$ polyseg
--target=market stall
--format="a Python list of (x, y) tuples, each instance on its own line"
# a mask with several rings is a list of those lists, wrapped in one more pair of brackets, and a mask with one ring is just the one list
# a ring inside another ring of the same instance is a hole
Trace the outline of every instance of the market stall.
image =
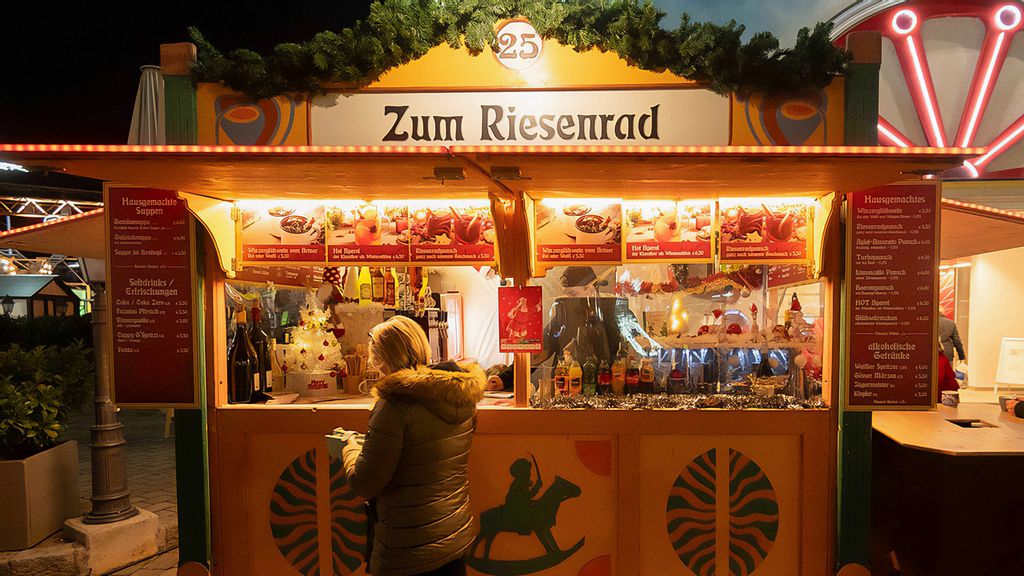
[[(767, 112), (669, 74), (640, 71), (609, 53), (577, 52), (549, 41), (542, 60), (523, 74), (492, 57), (438, 47), (364, 88), (298, 101), (279, 96), (273, 105), (247, 102), (217, 86), (198, 86), (198, 145), (157, 147), (0, 146), (0, 151), (26, 165), (53, 164), (70, 172), (113, 180), (105, 189), (113, 320), (118, 404), (202, 406), (207, 428), (213, 574), (361, 574), (366, 531), (362, 509), (323, 438), (337, 427), (365, 431), (373, 378), (360, 341), (368, 325), (393, 313), (423, 319), (437, 358), (513, 364), (512, 398), (493, 397), (480, 411), (471, 464), (473, 502), (483, 527), (468, 563), (479, 574), (659, 574), (686, 569), (696, 573), (830, 574), (834, 570), (836, 451), (843, 368), (840, 345), (845, 240), (839, 221), (847, 194), (865, 190), (859, 201), (897, 207), (906, 204), (938, 207), (936, 188), (926, 181), (885, 189), (886, 184), (960, 164), (963, 149), (843, 146), (843, 89), (838, 79), (826, 98), (773, 103)], [(252, 320), (254, 302), (272, 345), (270, 375), (236, 371), (240, 326)], [(521, 460), (544, 488), (533, 503), (536, 521), (515, 523), (504, 503), (513, 465)], [(918, 370), (926, 388), (886, 396), (891, 405), (931, 405), (931, 372)], [(934, 226), (914, 242), (918, 264), (934, 273)], [(779, 145), (758, 145), (755, 125), (791, 139)], [(890, 264), (896, 240), (875, 241)], [(274, 145), (238, 141), (271, 131)], [(166, 370), (145, 371), (159, 357)], [(930, 291), (921, 307), (935, 309)]]

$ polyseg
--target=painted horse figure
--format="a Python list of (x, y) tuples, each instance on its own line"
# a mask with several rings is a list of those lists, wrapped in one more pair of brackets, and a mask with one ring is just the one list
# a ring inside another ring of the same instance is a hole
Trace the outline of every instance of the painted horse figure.
[[(484, 553), (480, 560), (489, 560), (492, 543), (499, 532), (513, 532), (520, 535), (536, 534), (540, 542), (549, 556), (558, 556), (565, 552), (560, 549), (551, 532), (551, 528), (555, 525), (559, 507), (566, 500), (580, 496), (581, 492), (580, 487), (557, 475), (551, 486), (538, 498), (528, 506), (522, 509), (512, 509), (506, 506), (499, 506), (483, 512), (480, 516), (481, 530), (471, 548), (471, 553), (475, 553), (480, 543), (484, 541)], [(578, 549), (582, 545), (582, 541), (572, 548)]]

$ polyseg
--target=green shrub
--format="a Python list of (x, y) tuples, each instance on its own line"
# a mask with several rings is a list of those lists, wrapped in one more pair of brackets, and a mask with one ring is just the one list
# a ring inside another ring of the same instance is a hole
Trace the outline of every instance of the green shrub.
[(21, 459), (42, 451), (56, 444), (65, 424), (71, 415), (79, 409), (90, 394), (94, 376), (91, 350), (78, 341), (68, 346), (38, 346), (29, 350), (13, 344), (0, 352), (0, 459)]

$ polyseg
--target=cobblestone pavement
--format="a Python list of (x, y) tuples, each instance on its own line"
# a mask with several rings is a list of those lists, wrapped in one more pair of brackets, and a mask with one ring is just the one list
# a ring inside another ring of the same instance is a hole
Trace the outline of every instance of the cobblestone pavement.
[[(165, 412), (161, 410), (123, 410), (118, 413), (119, 419), (125, 426), (128, 484), (133, 504), (158, 515), (161, 523), (177, 534), (177, 514), (173, 427), (169, 437), (165, 438)], [(90, 510), (91, 480), (91, 463), (89, 445), (91, 438), (90, 427), (94, 419), (91, 403), (83, 413), (76, 415), (69, 424), (66, 438), (78, 441), (80, 500), (83, 514)], [(171, 576), (175, 574), (178, 560), (178, 549), (174, 548), (157, 556), (127, 567), (114, 573), (118, 576)]]

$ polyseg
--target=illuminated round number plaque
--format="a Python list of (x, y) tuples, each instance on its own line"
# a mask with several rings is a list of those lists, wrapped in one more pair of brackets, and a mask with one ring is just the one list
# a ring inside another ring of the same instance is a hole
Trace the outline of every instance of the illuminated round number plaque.
[(523, 70), (533, 65), (539, 59), (543, 46), (543, 40), (532, 25), (528, 21), (516, 19), (508, 21), (501, 25), (496, 34), (497, 46), (495, 57), (505, 67), (515, 70)]

